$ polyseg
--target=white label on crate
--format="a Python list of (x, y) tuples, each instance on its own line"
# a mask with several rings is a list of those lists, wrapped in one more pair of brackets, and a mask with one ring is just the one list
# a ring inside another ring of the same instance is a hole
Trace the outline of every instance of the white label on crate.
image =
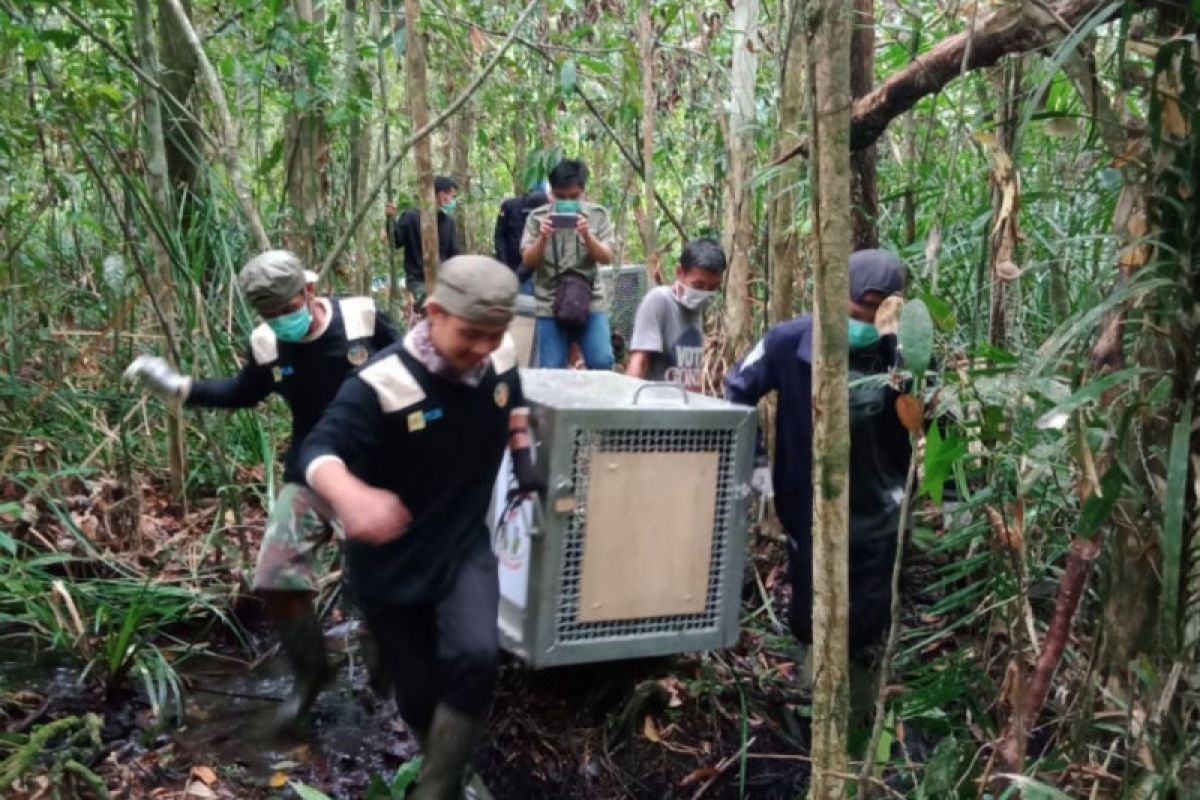
[(532, 500), (526, 500), (512, 508), (508, 509), (507, 494), (512, 483), (511, 476), (512, 468), (510, 454), (506, 449), (495, 486), (493, 507), (496, 518), (492, 521), (493, 549), (497, 557), (501, 597), (523, 610), (527, 602), (530, 543), (533, 513)]

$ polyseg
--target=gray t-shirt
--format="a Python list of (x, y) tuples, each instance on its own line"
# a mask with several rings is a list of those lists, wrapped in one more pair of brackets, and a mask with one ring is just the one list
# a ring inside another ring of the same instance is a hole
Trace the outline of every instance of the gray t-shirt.
[(701, 324), (702, 318), (701, 311), (687, 309), (675, 299), (673, 286), (662, 286), (651, 290), (643, 299), (637, 311), (630, 347), (630, 351), (645, 351), (653, 354), (647, 379), (655, 381), (665, 381), (679, 384), (689, 391), (701, 392), (702, 385), (704, 341)]

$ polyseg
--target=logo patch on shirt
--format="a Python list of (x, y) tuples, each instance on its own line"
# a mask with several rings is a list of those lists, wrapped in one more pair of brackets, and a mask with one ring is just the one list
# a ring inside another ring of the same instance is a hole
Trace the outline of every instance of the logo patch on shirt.
[(510, 398), (509, 388), (506, 383), (501, 382), (497, 384), (494, 390), (493, 397), (495, 402), (498, 407), (503, 408), (507, 406)]
[(425, 413), (419, 409), (410, 413), (407, 418), (407, 428), (409, 432), (416, 432), (422, 430), (426, 427), (426, 420)]
[(360, 366), (368, 360), (369, 354), (367, 348), (361, 344), (354, 344), (349, 349), (347, 353), (347, 360), (354, 366)]
[(285, 374), (291, 374), (291, 370), (290, 368), (286, 370), (282, 367), (278, 365), (272, 368), (272, 372), (273, 378), (276, 383), (281, 382)]

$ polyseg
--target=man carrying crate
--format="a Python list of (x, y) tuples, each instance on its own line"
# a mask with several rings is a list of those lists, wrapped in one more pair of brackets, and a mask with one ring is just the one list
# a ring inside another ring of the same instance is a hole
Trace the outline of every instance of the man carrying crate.
[(300, 459), (308, 484), (329, 505), (344, 527), (348, 585), (378, 642), (391, 675), (401, 716), (425, 752), (414, 800), (461, 797), (470, 756), (484, 725), (496, 675), (499, 643), (497, 625), (499, 595), (497, 567), (486, 522), (491, 493), (506, 445), (511, 449), (519, 494), (542, 488), (533, 464), (515, 346), (505, 331), (514, 314), (518, 283), (511, 269), (486, 256), (461, 256), (446, 261), (427, 303), (428, 315), (400, 343), (383, 350), (345, 384), (303, 445)]

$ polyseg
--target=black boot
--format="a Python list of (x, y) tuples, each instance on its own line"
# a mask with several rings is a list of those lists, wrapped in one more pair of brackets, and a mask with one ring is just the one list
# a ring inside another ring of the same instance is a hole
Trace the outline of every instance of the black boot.
[(306, 603), (292, 614), (276, 619), (281, 645), (294, 672), (294, 680), (291, 692), (275, 714), (275, 722), (281, 727), (292, 727), (303, 720), (323, 687), (329, 682), (333, 673), (328, 661), (323, 630), (311, 605)]
[[(460, 800), (465, 796), (464, 791), (469, 772), (469, 760), (484, 724), (482, 719), (470, 717), (441, 703), (436, 709), (433, 720), (424, 744), (424, 758), (418, 784), (409, 796), (410, 800)], [(476, 798), (489, 796), (472, 789)]]

